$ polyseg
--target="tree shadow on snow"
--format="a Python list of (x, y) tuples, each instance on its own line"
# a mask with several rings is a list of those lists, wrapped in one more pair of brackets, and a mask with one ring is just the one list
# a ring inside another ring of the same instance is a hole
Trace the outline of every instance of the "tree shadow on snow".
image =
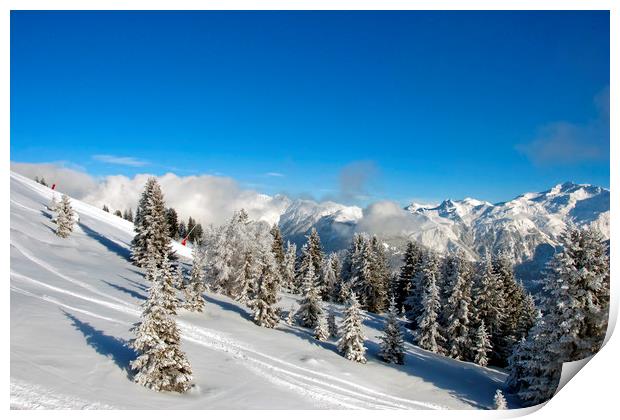
[(326, 350), (338, 353), (337, 345), (332, 339), (328, 339), (328, 341), (321, 341), (317, 340), (314, 336), (314, 332), (312, 329), (299, 326), (300, 325), (295, 325), (291, 326), (287, 325), (285, 329), (281, 324), (278, 328), (278, 330), (287, 333), (292, 334), (314, 345), (321, 347)]
[(112, 359), (116, 365), (120, 368), (130, 377), (131, 375), (130, 362), (138, 356), (128, 345), (126, 341), (106, 334), (102, 331), (96, 329), (89, 324), (80, 320), (72, 314), (62, 310), (65, 316), (70, 320), (75, 328), (83, 334), (87, 344), (100, 354)]
[(132, 297), (141, 300), (146, 300), (147, 298), (146, 296), (138, 292), (122, 286), (103, 280), (101, 280), (101, 281), (114, 288), (125, 293), (126, 293)]
[(119, 278), (120, 277), (129, 283), (133, 286), (139, 289), (143, 292), (148, 293), (149, 289), (150, 288), (146, 285), (134, 280), (128, 278), (124, 276), (120, 276), (119, 274)]
[(220, 307), (225, 310), (235, 312), (239, 314), (243, 318), (250, 321), (253, 321), (251, 315), (244, 309), (232, 303), (227, 302), (223, 300), (217, 299), (216, 297), (207, 295), (208, 294), (202, 294), (206, 302), (216, 305)]
[(130, 261), (130, 255), (131, 253), (129, 249), (124, 247), (109, 239), (103, 235), (82, 223), (78, 223), (87, 236), (91, 237), (104, 246), (110, 251), (118, 255), (128, 261)]

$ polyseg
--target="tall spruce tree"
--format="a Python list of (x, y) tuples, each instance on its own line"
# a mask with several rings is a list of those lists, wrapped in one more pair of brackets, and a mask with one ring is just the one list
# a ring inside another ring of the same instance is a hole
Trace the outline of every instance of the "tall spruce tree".
[(414, 267), (413, 277), (409, 279), (408, 294), (404, 303), (405, 311), (405, 315), (409, 322), (410, 329), (416, 330), (418, 326), (418, 320), (422, 312), (423, 287), (424, 273), (425, 264), (427, 263), (430, 250), (418, 248), (417, 261)]
[(73, 230), (75, 222), (75, 214), (72, 208), (71, 203), (69, 197), (63, 194), (60, 203), (56, 207), (56, 218), (55, 218), (57, 227), (56, 230), (56, 235), (62, 238), (66, 238), (70, 235)]
[(499, 346), (502, 340), (503, 327), (505, 316), (505, 305), (503, 291), (503, 283), (499, 281), (493, 270), (491, 255), (487, 253), (477, 272), (474, 295), (474, 303), (477, 325), (484, 321), (485, 327), (491, 338), (491, 342), (494, 350)]
[(443, 346), (444, 340), (438, 320), (440, 308), (439, 291), (437, 284), (437, 279), (439, 275), (438, 258), (433, 252), (428, 252), (424, 261), (421, 278), (422, 295), (421, 312), (417, 320), (417, 329), (415, 333), (416, 341), (420, 347), (433, 352), (443, 354), (445, 351)]
[(463, 360), (467, 358), (468, 352), (471, 345), (470, 318), (471, 296), (471, 269), (462, 252), (456, 255), (448, 256), (446, 264), (450, 264), (450, 269), (445, 271), (451, 276), (446, 281), (450, 288), (443, 316), (446, 322), (445, 333), (447, 343), (446, 350), (449, 356), (458, 360)]
[(278, 300), (277, 294), (279, 289), (280, 276), (277, 262), (272, 252), (271, 247), (265, 247), (260, 252), (258, 259), (258, 265), (259, 265), (253, 297), (249, 302), (249, 306), (253, 311), (253, 319), (257, 325), (269, 328), (273, 328), (279, 323), (279, 314), (275, 305)]
[(389, 308), (387, 317), (384, 325), (383, 334), (381, 337), (380, 352), (379, 354), (382, 359), (388, 363), (403, 364), (404, 362), (404, 344), (403, 333), (398, 318), (395, 301), (392, 298)]
[(303, 283), (303, 296), (298, 310), (296, 316), (301, 326), (309, 328), (315, 328), (318, 323), (319, 318), (323, 316), (323, 311), (321, 307), (321, 303), (319, 291), (317, 285), (317, 278), (314, 272), (314, 265), (310, 264), (307, 268)]
[(364, 345), (364, 337), (362, 331), (362, 320), (360, 310), (360, 306), (357, 300), (355, 293), (351, 293), (345, 311), (341, 327), (342, 333), (341, 337), (338, 342), (338, 350), (346, 359), (365, 364), (367, 360), (365, 356), (366, 348)]
[(370, 247), (373, 254), (373, 257), (371, 261), (372, 281), (372, 293), (369, 300), (368, 308), (371, 312), (380, 313), (388, 306), (388, 289), (390, 276), (387, 258), (384, 246), (379, 240), (375, 234), (370, 241)]
[(279, 226), (275, 222), (270, 231), (273, 239), (272, 244), (272, 251), (278, 265), (281, 276), (284, 277), (285, 252), (283, 240)]
[(337, 293), (338, 287), (336, 274), (334, 270), (333, 258), (335, 258), (334, 254), (324, 259), (322, 267), (322, 275), (321, 275), (325, 289), (324, 295), (326, 299), (324, 300), (335, 302), (337, 299)]
[(394, 296), (397, 309), (400, 314), (410, 293), (415, 292), (409, 290), (412, 285), (412, 280), (417, 272), (420, 263), (421, 251), (418, 245), (412, 241), (408, 241), (406, 249), (403, 258), (403, 264), (401, 267), (394, 293)]
[(479, 325), (478, 329), (476, 331), (474, 346), (474, 362), (481, 366), (487, 366), (489, 354), (492, 350), (492, 345), (490, 335), (487, 330), (483, 319)]
[(331, 338), (337, 338), (339, 335), (339, 331), (335, 316), (335, 312), (332, 306), (329, 311), (327, 320), (328, 326), (328, 331)]
[(553, 396), (559, 381), (562, 363), (582, 359), (590, 356), (600, 349), (606, 333), (609, 307), (609, 258), (606, 245), (599, 231), (594, 228), (583, 228), (569, 227), (562, 237), (564, 249), (553, 258), (545, 283), (543, 306), (543, 316), (530, 331), (526, 340), (522, 341), (512, 354), (509, 367), (510, 372), (509, 383), (511, 389), (524, 401), (534, 404), (544, 402)]
[(147, 260), (147, 248), (149, 245), (158, 268), (163, 262), (164, 255), (168, 255), (172, 258), (171, 246), (166, 219), (166, 209), (163, 194), (156, 178), (152, 177), (147, 180), (146, 185), (139, 202), (137, 215), (134, 221), (134, 230), (136, 233), (132, 242), (132, 259), (135, 264), (140, 267), (145, 267)]
[(205, 300), (203, 295), (206, 290), (205, 281), (206, 259), (205, 251), (200, 247), (196, 247), (192, 250), (193, 258), (193, 263), (188, 284), (183, 289), (185, 297), (185, 308), (194, 312), (201, 312), (204, 310)]
[(173, 239), (179, 239), (179, 227), (178, 214), (174, 208), (168, 208), (166, 211), (166, 216), (168, 228), (168, 235)]
[(306, 241), (308, 255), (313, 266), (315, 275), (317, 276), (317, 284), (321, 298), (321, 299), (326, 300), (327, 296), (325, 281), (322, 277), (322, 270), (324, 255), (319, 235), (316, 229), (313, 227), (307, 237), (307, 243)]
[(149, 245), (147, 251), (147, 278), (150, 282), (149, 296), (143, 305), (143, 311), (140, 322), (136, 324), (132, 330), (136, 336), (129, 344), (138, 354), (138, 358), (131, 362), (131, 367), (135, 372), (134, 380), (145, 387), (158, 391), (164, 391), (185, 392), (191, 387), (192, 375), (191, 367), (180, 347), (180, 334), (174, 318), (177, 302), (175, 289), (173, 285), (173, 275), (168, 254), (164, 249), (163, 259), (159, 253), (159, 249)]
[(299, 293), (295, 286), (295, 274), (296, 252), (296, 244), (287, 241), (287, 246), (284, 261), (282, 273), (282, 284), (284, 289), (289, 292), (294, 293)]

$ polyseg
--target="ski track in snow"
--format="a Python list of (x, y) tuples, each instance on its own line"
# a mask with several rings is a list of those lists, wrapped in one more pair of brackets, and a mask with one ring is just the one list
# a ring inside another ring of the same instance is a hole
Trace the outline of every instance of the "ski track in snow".
[(10, 408), (19, 410), (48, 409), (73, 409), (77, 410), (92, 409), (114, 409), (114, 407), (97, 402), (89, 401), (74, 397), (60, 394), (55, 391), (50, 390), (37, 385), (29, 384), (25, 382), (10, 378)]
[[(383, 393), (331, 375), (315, 371), (283, 361), (252, 349), (248, 346), (224, 337), (216, 332), (179, 320), (178, 324), (181, 330), (183, 339), (201, 346), (230, 354), (254, 372), (275, 384), (289, 389), (306, 397), (327, 405), (350, 409), (442, 409), (434, 404), (402, 398)], [(139, 316), (140, 311), (126, 304), (121, 305), (94, 298), (53, 286), (11, 270), (11, 278), (32, 283), (59, 293), (90, 302), (132, 316)], [(13, 291), (43, 300), (59, 306), (110, 322), (128, 325), (132, 323), (104, 316), (68, 305), (59, 300), (46, 295), (38, 295), (15, 286), (10, 286)], [(62, 274), (60, 278), (67, 279)]]

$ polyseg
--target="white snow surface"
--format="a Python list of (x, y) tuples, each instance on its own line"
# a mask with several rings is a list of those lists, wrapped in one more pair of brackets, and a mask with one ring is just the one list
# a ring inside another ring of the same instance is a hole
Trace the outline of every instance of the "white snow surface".
[[(71, 202), (80, 219), (76, 229), (68, 239), (57, 238), (46, 206), (55, 192), (15, 173), (11, 173), (11, 261), (10, 400), (12, 409), (397, 409), (459, 409), (492, 407), (496, 389), (501, 388), (507, 376), (503, 371), (456, 361), (424, 351), (408, 343), (405, 366), (386, 365), (377, 358), (378, 344), (384, 317), (365, 313), (364, 329), (369, 362), (364, 365), (351, 362), (337, 354), (334, 340), (320, 343), (312, 338), (312, 331), (282, 323), (274, 330), (255, 326), (244, 306), (220, 295), (207, 293), (206, 313), (179, 312), (178, 321), (182, 334), (182, 346), (192, 366), (195, 386), (188, 394), (158, 393), (133, 383), (127, 366), (135, 355), (127, 345), (131, 325), (138, 321), (142, 303), (148, 294), (148, 285), (142, 272), (129, 262), (129, 245), (133, 236), (132, 223), (77, 200)], [(190, 250), (175, 242), (174, 248), (182, 260), (189, 264)], [(283, 293), (279, 305), (287, 311), (297, 297)], [(335, 305), (338, 323), (341, 319), (341, 306)]]

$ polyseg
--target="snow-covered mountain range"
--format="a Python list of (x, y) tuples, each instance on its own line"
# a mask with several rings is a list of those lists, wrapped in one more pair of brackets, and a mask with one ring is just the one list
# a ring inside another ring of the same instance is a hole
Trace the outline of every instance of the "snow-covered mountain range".
[(332, 202), (318, 203), (306, 200), (293, 201), (280, 217), (279, 224), (285, 237), (299, 244), (303, 243), (304, 236), (312, 226), (318, 230), (325, 248), (329, 251), (337, 251), (346, 248), (354, 232), (366, 232), (376, 234), (398, 253), (406, 241), (411, 239), (442, 253), (463, 250), (470, 259), (477, 260), (486, 252), (496, 253), (501, 251), (510, 253), (526, 277), (527, 272), (537, 272), (558, 247), (561, 233), (567, 224), (594, 225), (600, 229), (605, 237), (609, 238), (610, 197), (609, 190), (597, 186), (567, 182), (540, 193), (525, 193), (512, 200), (495, 204), (471, 198), (460, 200), (445, 200), (435, 208), (413, 203), (401, 210), (387, 203), (378, 203), (363, 210), (354, 206), (346, 206)]

